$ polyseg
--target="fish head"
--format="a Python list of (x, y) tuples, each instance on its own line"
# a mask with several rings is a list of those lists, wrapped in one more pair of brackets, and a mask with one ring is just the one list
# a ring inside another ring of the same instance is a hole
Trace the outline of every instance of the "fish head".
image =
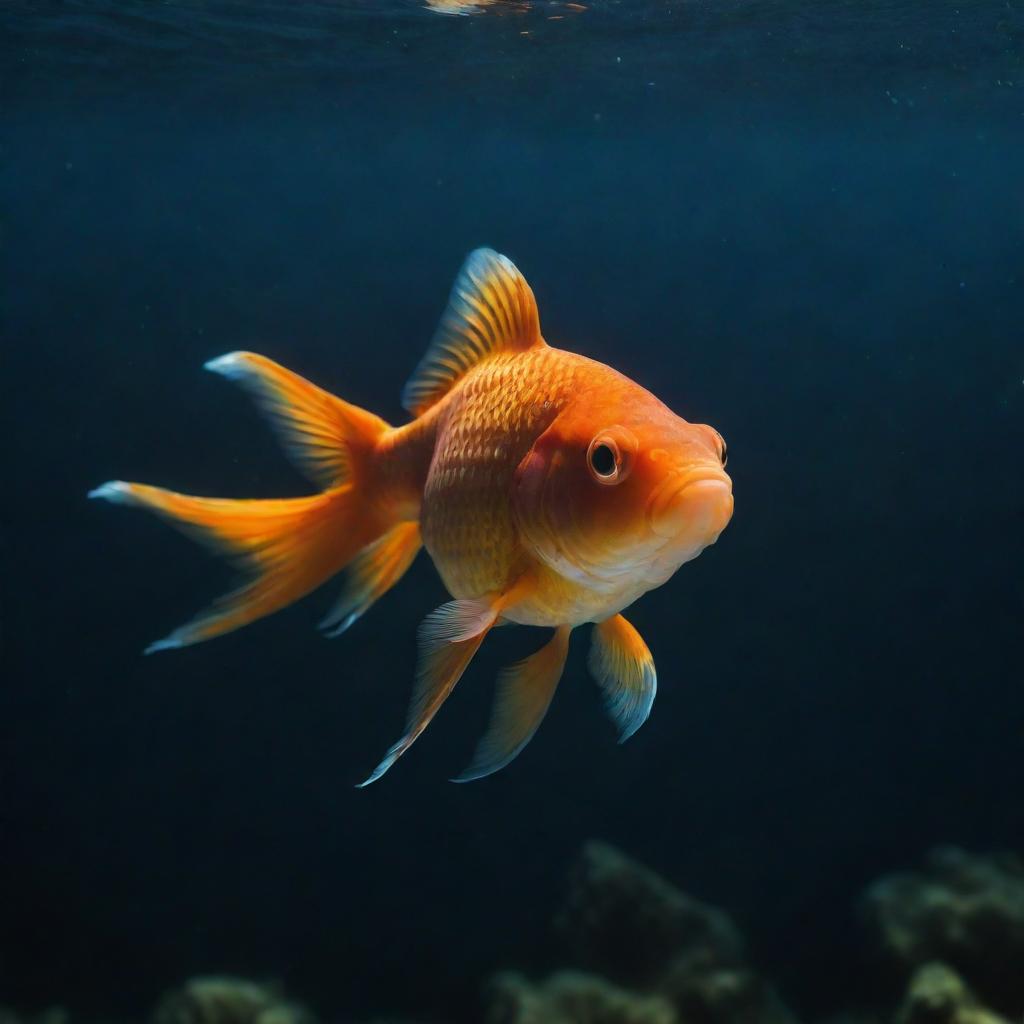
[(521, 533), (537, 557), (565, 577), (583, 583), (627, 584), (638, 594), (664, 582), (684, 563), (715, 542), (730, 520), (733, 510), (732, 482), (725, 470), (726, 448), (722, 435), (708, 425), (690, 423), (673, 413), (645, 389), (617, 375), (602, 388), (584, 389), (560, 411), (520, 464), (515, 479), (513, 503)]

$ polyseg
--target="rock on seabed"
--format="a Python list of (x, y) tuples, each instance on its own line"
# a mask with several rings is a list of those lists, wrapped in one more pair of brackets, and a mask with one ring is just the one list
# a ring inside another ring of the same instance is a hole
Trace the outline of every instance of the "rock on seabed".
[(954, 847), (941, 847), (929, 854), (923, 871), (888, 875), (867, 888), (862, 904), (863, 913), (879, 953), (897, 970), (908, 973), (929, 962), (946, 963), (960, 973), (984, 1001), (1019, 1021), (1024, 1013), (1024, 862), (1014, 855), (976, 856)]
[(568, 897), (554, 922), (580, 972), (560, 972), (535, 985), (516, 975), (501, 975), (492, 986), (486, 1024), (677, 1024), (794, 1024), (794, 1020), (769, 983), (745, 962), (743, 937), (729, 915), (682, 892), (665, 879), (606, 843), (587, 842), (571, 871)]

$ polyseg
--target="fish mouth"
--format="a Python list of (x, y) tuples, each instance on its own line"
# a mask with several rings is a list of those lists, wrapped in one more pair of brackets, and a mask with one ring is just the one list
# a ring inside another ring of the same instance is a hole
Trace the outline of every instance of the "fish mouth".
[(734, 505), (731, 481), (727, 475), (719, 474), (681, 480), (677, 478), (669, 479), (656, 490), (649, 503), (648, 512), (649, 525), (655, 534), (665, 539), (706, 546), (713, 543), (731, 519)]

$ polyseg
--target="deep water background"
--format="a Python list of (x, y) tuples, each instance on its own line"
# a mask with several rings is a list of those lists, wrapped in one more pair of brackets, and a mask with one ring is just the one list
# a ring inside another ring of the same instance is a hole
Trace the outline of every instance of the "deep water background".
[[(570, 860), (587, 837), (608, 839), (738, 917), (759, 963), (807, 1018), (876, 992), (854, 913), (857, 893), (881, 872), (915, 865), (936, 842), (1024, 850), (1024, 473), (1024, 7), (1019, 3), (596, 3), (576, 15), (545, 4), (455, 19), (406, 4), (8, 3), (0, 12), (0, 213), (4, 470), (0, 731), (0, 1000), (33, 1009), (59, 1001), (89, 1016), (138, 1016), (162, 989), (197, 971), (281, 977), (296, 994), (336, 1019), (392, 1011), (452, 1022), (475, 1020), (481, 979), (502, 965), (545, 971), (562, 961), (549, 927)], [(651, 721), (619, 748), (585, 671), (583, 630), (544, 728), (511, 768), (479, 784), (451, 786), (485, 724), (495, 671), (539, 642), (525, 629), (495, 634), (433, 726), (380, 785), (353, 789), (399, 733), (411, 684), (416, 623), (446, 597), (427, 558), (341, 641), (325, 642), (313, 629), (332, 588), (265, 622), (208, 645), (145, 659), (140, 652), (229, 584), (223, 567), (151, 518), (84, 500), (88, 488), (115, 476), (226, 497), (300, 494), (305, 488), (244, 396), (200, 367), (226, 350), (254, 348), (396, 422), (401, 385), (426, 346), (464, 253), (485, 243), (511, 255), (534, 284), (547, 339), (614, 364), (691, 419), (713, 423), (728, 439), (737, 514), (719, 543), (630, 613), (658, 660), (660, 689)]]

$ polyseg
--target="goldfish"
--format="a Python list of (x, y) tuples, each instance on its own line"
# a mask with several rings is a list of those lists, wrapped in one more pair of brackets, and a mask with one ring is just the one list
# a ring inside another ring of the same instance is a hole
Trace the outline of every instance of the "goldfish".
[(553, 629), (543, 648), (499, 673), (490, 721), (468, 768), (453, 781), (479, 779), (504, 767), (524, 749), (544, 717), (563, 672), (573, 629), (592, 623), (588, 664), (622, 742), (649, 718), (658, 680), (649, 647), (621, 612), (718, 539), (734, 512), (725, 441), (715, 428), (683, 420), (645, 388), (605, 364), (549, 345), (542, 336), (536, 297), (512, 261), (487, 248), (469, 254), (457, 277), (435, 337), (404, 390), (403, 405), (413, 419), (399, 427), (328, 392), (263, 356), (239, 350), (212, 360), (205, 367), (243, 387), (269, 418), (287, 453), (317, 488), (312, 495), (282, 499), (201, 498), (138, 483), (110, 481), (88, 496), (148, 510), (234, 562), (246, 575), (241, 586), (147, 649), (147, 653), (183, 647), (220, 636), (290, 605), (344, 570), (342, 593), (321, 624), (330, 636), (342, 634), (400, 579), (424, 546), (453, 600), (427, 614), (419, 629), (415, 685), (404, 732), (361, 786), (377, 781), (416, 742), (451, 693), (492, 627), (509, 623)]

